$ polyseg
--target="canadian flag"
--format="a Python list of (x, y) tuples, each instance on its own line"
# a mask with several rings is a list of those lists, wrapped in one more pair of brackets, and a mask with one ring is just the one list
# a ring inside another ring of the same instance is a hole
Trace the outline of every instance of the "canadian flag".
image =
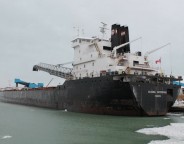
[(161, 57), (160, 59), (155, 61), (156, 65), (158, 63), (161, 63)]

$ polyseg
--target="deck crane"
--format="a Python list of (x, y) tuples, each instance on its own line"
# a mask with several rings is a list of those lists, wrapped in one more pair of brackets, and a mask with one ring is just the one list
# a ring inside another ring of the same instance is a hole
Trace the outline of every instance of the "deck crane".
[(147, 59), (148, 55), (152, 53), (165, 47), (171, 44), (169, 43), (166, 44), (160, 47), (154, 49), (145, 53), (145, 59)]
[(138, 40), (142, 38), (143, 37), (139, 37), (139, 38), (133, 40), (129, 42), (127, 42), (118, 46), (114, 47), (112, 52), (115, 58), (116, 56), (117, 58), (117, 51), (118, 49), (123, 47)]

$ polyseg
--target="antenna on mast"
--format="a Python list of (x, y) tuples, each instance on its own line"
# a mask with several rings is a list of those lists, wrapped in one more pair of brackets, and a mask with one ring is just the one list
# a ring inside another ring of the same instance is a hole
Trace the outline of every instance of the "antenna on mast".
[(75, 37), (77, 36), (78, 38), (80, 35), (80, 27), (78, 26), (74, 27), (73, 28), (76, 34)]
[(82, 28), (79, 26), (74, 26), (73, 28), (75, 33), (75, 37), (83, 36), (85, 33), (84, 32), (84, 28)]
[(103, 22), (101, 22), (102, 26), (101, 28), (100, 26), (100, 32), (102, 33), (102, 37), (103, 39), (106, 34), (106, 30), (110, 30), (106, 28), (107, 26), (107, 24)]

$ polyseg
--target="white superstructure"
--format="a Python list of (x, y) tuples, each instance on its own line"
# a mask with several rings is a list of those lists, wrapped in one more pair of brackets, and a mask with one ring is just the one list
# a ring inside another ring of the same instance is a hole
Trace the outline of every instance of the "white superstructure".
[[(103, 22), (103, 27), (100, 27), (104, 38), (93, 37), (89, 38), (83, 37), (78, 37), (72, 40), (72, 46), (74, 50), (73, 68), (62, 67), (65, 64), (54, 65), (42, 63), (34, 66), (33, 69), (35, 71), (41, 70), (49, 73), (56, 76), (67, 79), (79, 79), (87, 77), (97, 77), (107, 75), (127, 74), (144, 75), (154, 75), (159, 72), (159, 68), (154, 67), (150, 66), (148, 59), (148, 55), (168, 45), (168, 44), (150, 51), (149, 51), (143, 56), (140, 51), (131, 54), (130, 48), (130, 44), (135, 41), (140, 39), (140, 38), (130, 41), (129, 40), (129, 32), (127, 26), (121, 26), (117, 24), (112, 25), (111, 34), (111, 39), (104, 39), (105, 29), (106, 31), (106, 26)], [(163, 75), (162, 73), (158, 75)]]
[[(72, 73), (75, 79), (87, 77), (99, 77), (100, 75), (107, 74), (114, 74), (112, 73), (119, 74), (125, 73), (130, 74), (136, 74), (140, 75), (142, 74), (153, 75), (157, 73), (158, 73), (158, 68), (154, 68), (150, 66), (148, 61), (147, 56), (143, 56), (142, 57), (141, 52), (131, 53), (116, 53), (117, 48), (122, 46), (114, 47), (112, 51), (111, 48), (111, 41), (98, 38), (90, 38), (78, 37), (72, 41), (72, 46), (74, 49), (74, 56), (73, 69)], [(121, 45), (125, 46), (126, 44)]]

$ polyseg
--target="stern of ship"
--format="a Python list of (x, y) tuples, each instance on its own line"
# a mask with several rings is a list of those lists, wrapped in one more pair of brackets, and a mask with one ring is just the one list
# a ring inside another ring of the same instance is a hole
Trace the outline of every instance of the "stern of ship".
[(176, 85), (170, 84), (156, 84), (148, 83), (134, 82), (136, 83), (131, 83), (132, 90), (136, 99), (137, 102), (141, 110), (143, 115), (152, 116), (159, 116), (166, 115), (166, 114), (170, 108), (174, 103), (179, 93), (180, 88), (181, 87)]

